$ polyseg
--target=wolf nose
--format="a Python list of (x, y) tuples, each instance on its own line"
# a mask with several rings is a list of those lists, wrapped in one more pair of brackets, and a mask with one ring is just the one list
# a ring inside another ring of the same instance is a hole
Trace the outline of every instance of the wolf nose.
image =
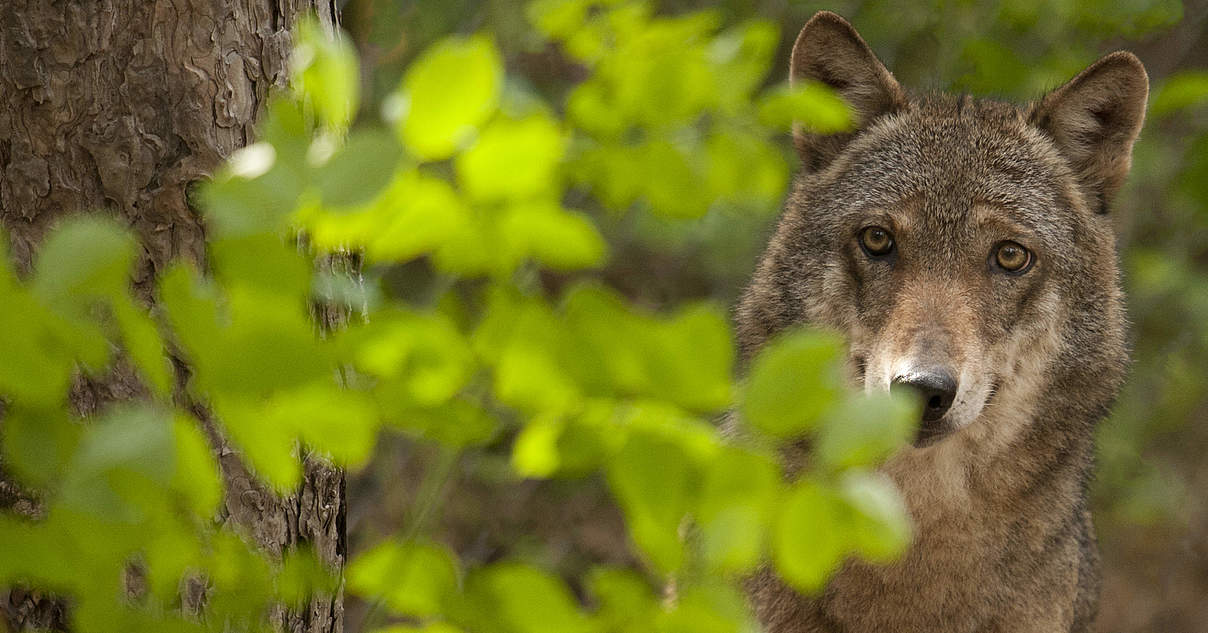
[(902, 385), (915, 389), (921, 396), (924, 404), (923, 411), (923, 420), (927, 422), (936, 421), (943, 417), (952, 405), (957, 389), (957, 383), (950, 373), (944, 370), (930, 370), (919, 372), (912, 372), (908, 374), (896, 377), (893, 381), (893, 386)]

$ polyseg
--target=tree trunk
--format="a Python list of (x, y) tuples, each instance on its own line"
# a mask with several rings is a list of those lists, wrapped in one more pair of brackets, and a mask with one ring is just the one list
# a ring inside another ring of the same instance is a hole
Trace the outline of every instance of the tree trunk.
[[(337, 22), (335, 0), (249, 0), (237, 3), (214, 0), (4, 0), (0, 2), (0, 222), (8, 234), (13, 262), (19, 272), (27, 274), (39, 243), (58, 219), (77, 211), (93, 211), (121, 218), (139, 237), (143, 250), (132, 280), (136, 292), (149, 303), (156, 274), (178, 256), (205, 266), (205, 227), (187, 197), (191, 184), (206, 177), (228, 154), (250, 142), (257, 115), (270, 90), (286, 83), (291, 24), (300, 13), (313, 10), (325, 26)], [(298, 494), (285, 499), (274, 496), (249, 475), (241, 459), (213, 435), (226, 484), (226, 513), (258, 544), (273, 555), (306, 541), (336, 570), (344, 564), (344, 473), (309, 459)], [(36, 592), (0, 589), (0, 630), (63, 629), (63, 606)], [(105, 380), (78, 380), (69, 398), (78, 413), (86, 415), (114, 401), (145, 397), (134, 373), (117, 368)], [(273, 622), (288, 631), (341, 632), (343, 603), (338, 596), (314, 599), (304, 612), (274, 614)], [(0, 475), (0, 510), (37, 516), (39, 500)], [(188, 401), (180, 389), (177, 404), (193, 412), (213, 430), (204, 405)]]

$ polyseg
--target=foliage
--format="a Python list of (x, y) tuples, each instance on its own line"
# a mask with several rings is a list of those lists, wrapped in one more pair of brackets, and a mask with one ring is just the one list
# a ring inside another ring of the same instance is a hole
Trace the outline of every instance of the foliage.
[[(495, 43), (485, 34), (440, 40), (414, 61), (384, 106), (385, 124), (350, 125), (358, 104), (356, 55), (342, 39), (328, 40), (312, 22), (299, 26), (292, 94), (272, 101), (256, 144), (239, 151), (201, 195), (210, 231), (208, 271), (180, 261), (160, 275), (151, 314), (132, 297), (127, 282), (137, 246), (125, 229), (95, 216), (68, 221), (49, 238), (28, 281), (2, 270), (6, 358), (0, 365), (0, 392), (8, 402), (3, 430), (4, 466), (39, 495), (44, 512), (36, 521), (0, 517), (0, 584), (25, 583), (67, 596), (75, 631), (260, 629), (274, 604), (294, 604), (309, 591), (333, 592), (338, 582), (305, 550), (277, 560), (248, 546), (235, 525), (217, 523), (223, 492), (204, 421), (181, 401), (205, 402), (217, 426), (262, 480), (281, 493), (299, 486), (301, 453), (320, 454), (351, 470), (365, 465), (381, 430), (439, 446), (450, 458), (486, 447), (510, 447), (514, 476), (536, 478), (603, 477), (625, 516), (640, 568), (596, 568), (587, 579), (591, 607), (580, 603), (564, 579), (520, 557), (470, 569), (420, 526), (381, 542), (349, 563), (346, 589), (434, 631), (738, 630), (752, 627), (737, 582), (768, 558), (801, 590), (817, 591), (846, 556), (891, 560), (910, 541), (908, 519), (891, 483), (871, 470), (909, 437), (913, 403), (864, 399), (841, 388), (839, 340), (817, 332), (795, 332), (768, 348), (747, 385), (735, 380), (733, 347), (722, 306), (700, 302), (657, 313), (631, 305), (606, 285), (580, 279), (553, 291), (540, 284), (542, 270), (573, 272), (600, 266), (609, 254), (593, 213), (698, 217), (717, 204), (738, 210), (771, 207), (782, 197), (790, 167), (779, 138), (792, 122), (833, 130), (850, 124), (844, 104), (819, 86), (761, 88), (777, 40), (774, 28), (758, 20), (723, 29), (715, 12), (659, 17), (644, 2), (538, 1), (530, 7), (537, 28), (587, 69), (588, 77), (566, 96), (566, 116), (508, 79)], [(64, 407), (68, 386), (112, 371), (135, 371), (147, 387), (145, 397), (83, 420)], [(373, 290), (375, 277), (416, 258), (426, 258), (445, 281), (443, 290), (427, 301)], [(791, 431), (818, 432), (817, 465), (788, 478), (778, 465), (776, 440)], [(709, 421), (739, 403), (759, 422), (749, 435), (727, 438)], [(361, 254), (370, 284), (321, 272), (324, 258), (352, 251)], [(309, 312), (313, 304), (342, 306), (353, 323), (338, 331), (316, 331)], [(206, 585), (204, 618), (180, 613), (179, 589), (190, 582)], [(679, 597), (663, 601), (661, 586), (674, 580)], [(187, 363), (190, 372), (175, 379), (171, 357)]]

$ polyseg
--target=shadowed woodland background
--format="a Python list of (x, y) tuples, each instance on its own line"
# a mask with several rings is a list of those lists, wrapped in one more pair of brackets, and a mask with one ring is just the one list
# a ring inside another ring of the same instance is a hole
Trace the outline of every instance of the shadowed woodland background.
[[(1114, 211), (1131, 321), (1134, 365), (1114, 415), (1101, 427), (1099, 477), (1094, 487), (1096, 520), (1104, 559), (1105, 580), (1099, 630), (1107, 632), (1202, 632), (1208, 625), (1208, 449), (1208, 99), (1208, 2), (1152, 0), (1069, 2), (791, 2), (784, 0), (663, 0), (659, 11), (673, 14), (705, 8), (719, 9), (727, 25), (758, 17), (782, 26), (778, 53), (783, 75), (795, 33), (814, 11), (828, 8), (848, 18), (907, 89), (957, 91), (1024, 102), (1059, 84), (1105, 52), (1126, 47), (1142, 59), (1151, 77), (1150, 109), (1126, 186)], [(350, 482), (349, 540), (352, 553), (417, 517), (440, 524), (437, 532), (466, 559), (485, 561), (530, 542), (534, 556), (574, 577), (592, 560), (625, 561), (629, 555), (620, 517), (608, 502), (602, 486), (568, 486), (557, 481), (491, 484), (490, 473), (505, 456), (485, 454), (465, 458), (443, 489), (445, 505), (437, 517), (412, 508), (416, 479), (441, 459), (396, 439), (383, 441), (371, 466)], [(584, 73), (563, 52), (535, 37), (519, 0), (363, 0), (344, 3), (343, 25), (352, 35), (364, 63), (365, 115), (372, 116), (402, 68), (429, 44), (450, 33), (491, 32), (504, 53), (508, 70), (556, 105)], [(640, 305), (659, 308), (702, 297), (733, 305), (770, 231), (778, 208), (755, 213), (712, 211), (699, 220), (675, 221), (637, 214), (600, 222), (613, 249), (608, 266), (597, 274)], [(423, 296), (437, 282), (423, 262), (401, 266), (386, 280), (403, 296)], [(348, 608), (350, 630), (375, 619), (372, 608), (353, 603)], [(565, 280), (548, 274), (543, 283), (557, 289)]]

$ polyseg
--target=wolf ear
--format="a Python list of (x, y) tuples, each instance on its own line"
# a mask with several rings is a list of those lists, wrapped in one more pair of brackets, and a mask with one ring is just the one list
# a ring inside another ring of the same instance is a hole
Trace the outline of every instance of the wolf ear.
[(1122, 183), (1130, 168), (1132, 148), (1143, 123), (1148, 91), (1148, 77), (1142, 64), (1132, 53), (1121, 51), (1104, 56), (1064, 85), (1054, 90), (1033, 105), (1029, 118), (1032, 124), (1049, 134), (1062, 154), (1070, 163), (1086, 195), (1098, 213), (1105, 213), (1112, 198)]
[[(790, 81), (795, 84), (804, 81), (817, 81), (836, 91), (851, 107), (857, 130), (862, 129), (878, 116), (900, 109), (907, 102), (904, 93), (892, 75), (876, 57), (867, 44), (845, 19), (829, 11), (820, 11), (809, 20), (800, 32), (792, 51), (790, 67)], [(794, 142), (807, 171), (813, 172), (827, 165), (856, 134), (850, 133), (824, 135), (808, 132), (800, 126), (794, 126)]]

